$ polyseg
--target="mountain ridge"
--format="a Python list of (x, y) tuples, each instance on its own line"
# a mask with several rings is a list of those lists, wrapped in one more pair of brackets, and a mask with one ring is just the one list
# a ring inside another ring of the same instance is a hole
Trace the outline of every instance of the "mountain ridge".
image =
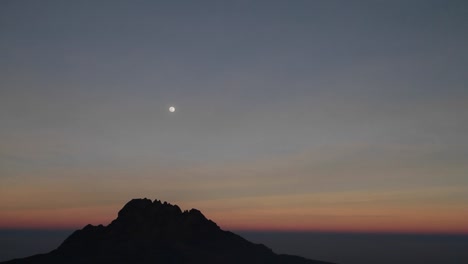
[(48, 253), (36, 255), (30, 257), (1, 262), (5, 264), (48, 263), (69, 263), (73, 264), (84, 263), (200, 263), (240, 263), (247, 264), (251, 263), (292, 264), (324, 264), (329, 262), (311, 260), (296, 256), (275, 253), (265, 245), (252, 243), (231, 232), (222, 230), (216, 223), (208, 219), (197, 209), (186, 210), (182, 211), (179, 206), (157, 200), (153, 201), (146, 199), (132, 199), (119, 211), (116, 219), (106, 226), (100, 225), (87, 225), (82, 229), (74, 232), (56, 249)]

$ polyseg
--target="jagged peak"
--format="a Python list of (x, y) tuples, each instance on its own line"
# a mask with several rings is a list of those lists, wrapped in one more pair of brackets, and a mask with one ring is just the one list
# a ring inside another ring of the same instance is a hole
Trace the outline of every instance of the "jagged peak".
[(141, 212), (148, 208), (148, 207), (156, 209), (163, 208), (175, 208), (177, 212), (178, 211), (181, 211), (179, 207), (177, 205), (173, 205), (165, 201), (163, 203), (159, 200), (155, 199), (153, 203), (150, 199), (144, 198), (136, 198), (138, 199), (133, 199), (128, 202), (119, 212), (119, 217), (124, 215), (128, 213), (132, 213)]
[(179, 206), (166, 202), (157, 199), (153, 201), (146, 198), (131, 199), (118, 213), (118, 217), (110, 225), (116, 227), (138, 229), (152, 226), (155, 228), (163, 228), (170, 226), (178, 228), (199, 228), (203, 227), (204, 230), (215, 230), (220, 228), (214, 222), (208, 219), (198, 210), (193, 208), (189, 210), (182, 211)]

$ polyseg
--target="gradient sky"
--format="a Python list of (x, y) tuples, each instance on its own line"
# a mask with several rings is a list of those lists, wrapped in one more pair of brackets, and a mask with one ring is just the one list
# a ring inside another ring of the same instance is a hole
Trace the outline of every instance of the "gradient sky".
[[(165, 200), (178, 204), (184, 209), (197, 208), (223, 228), (235, 229), (419, 232), (468, 232), (468, 3), (463, 1), (284, 1), (0, 1), (0, 228), (76, 228), (88, 224), (108, 224), (128, 199), (140, 197)], [(172, 104), (178, 109), (174, 114), (167, 110)]]

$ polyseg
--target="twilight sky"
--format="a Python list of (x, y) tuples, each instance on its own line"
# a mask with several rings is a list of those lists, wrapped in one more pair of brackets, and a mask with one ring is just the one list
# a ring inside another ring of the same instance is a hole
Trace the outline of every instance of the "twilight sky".
[[(76, 228), (88, 224), (108, 224), (128, 199), (140, 197), (156, 198), (179, 204), (183, 209), (198, 208), (223, 228), (236, 229), (437, 232), (468, 232), (468, 5), (466, 1), (207, 1), (10, 1), (0, 1), (0, 228)], [(178, 109), (174, 114), (167, 110), (172, 104)]]

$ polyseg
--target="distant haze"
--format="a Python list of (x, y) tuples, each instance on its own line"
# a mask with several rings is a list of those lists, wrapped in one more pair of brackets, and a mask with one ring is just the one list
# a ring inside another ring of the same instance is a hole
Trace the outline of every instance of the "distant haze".
[[(398, 263), (402, 264), (423, 263), (428, 264), (451, 263), (468, 263), (468, 254), (466, 247), (468, 236), (446, 235), (416, 235), (366, 234), (287, 232), (260, 232), (238, 231), (236, 233), (255, 243), (263, 243), (278, 253), (296, 254), (305, 257), (331, 261), (343, 264), (391, 264)], [(0, 261), (29, 256), (35, 254), (48, 252), (58, 247), (67, 236), (71, 234), (72, 230), (53, 231), (49, 230), (0, 230)]]
[[(99, 1), (0, 1), (0, 228), (76, 228), (89, 224), (108, 224), (127, 200), (140, 197), (156, 198), (179, 204), (183, 208), (198, 208), (225, 229), (451, 233), (468, 233), (468, 87), (468, 1), (460, 1)], [(167, 111), (172, 104), (178, 108), (174, 114)]]

